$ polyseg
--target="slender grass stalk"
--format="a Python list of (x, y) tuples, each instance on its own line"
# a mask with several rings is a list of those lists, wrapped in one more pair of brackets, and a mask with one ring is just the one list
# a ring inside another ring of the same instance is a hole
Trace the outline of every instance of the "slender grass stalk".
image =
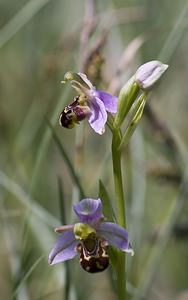
[[(59, 199), (60, 215), (62, 224), (67, 224), (66, 211), (66, 204), (64, 198), (63, 184), (61, 178), (58, 178), (58, 185), (59, 195)], [(71, 262), (67, 261), (65, 263), (65, 277), (64, 290), (63, 299), (69, 300), (70, 298), (71, 280), (71, 272), (70, 263)]]
[(13, 290), (16, 289), (17, 290), (16, 286), (20, 286), (20, 288), (18, 291), (16, 297), (14, 291), (13, 293), (12, 300), (20, 300), (22, 299), (29, 300), (29, 296), (28, 287), (25, 281), (24, 283), (23, 283), (20, 277), (20, 273), (24, 270), (22, 270), (22, 265), (20, 257), (17, 250), (17, 242), (14, 229), (14, 225), (12, 221), (8, 220), (5, 213), (6, 211), (6, 207), (5, 209), (4, 203), (1, 203), (0, 208), (2, 212), (0, 225), (3, 230), (4, 239), (7, 251), (9, 254), (9, 262), (11, 274), (13, 289)]
[(56, 227), (58, 223), (58, 219), (57, 219), (50, 213), (44, 208), (38, 204), (35, 200), (30, 197), (28, 193), (25, 192), (23, 188), (14, 181), (11, 179), (4, 173), (0, 170), (0, 187), (2, 187), (16, 197), (19, 202), (23, 204), (23, 206), (32, 212), (32, 214), (45, 224), (51, 227)]
[(102, 181), (100, 179), (99, 182), (99, 198), (103, 199), (102, 200), (104, 213), (105, 217), (107, 217), (107, 220), (112, 222), (116, 222), (116, 219), (114, 209), (112, 205), (112, 202), (108, 193), (108, 192), (105, 187)]
[[(128, 216), (128, 220), (130, 227), (129, 232), (131, 239), (132, 244), (133, 242), (135, 253), (139, 253), (142, 246), (143, 238), (143, 230), (145, 209), (146, 187), (146, 169), (141, 167), (143, 162), (145, 159), (144, 138), (143, 137), (142, 131), (138, 128), (135, 132), (130, 142), (130, 148), (131, 170), (131, 193), (132, 197), (131, 204), (131, 208), (130, 212)], [(130, 259), (127, 271), (130, 271), (130, 275), (129, 280), (131, 279), (132, 284), (137, 285), (139, 274), (139, 270), (138, 268), (141, 257), (137, 254), (132, 261)]]
[[(75, 145), (74, 162), (73, 167), (76, 171), (77, 177), (81, 177), (81, 176), (83, 173), (83, 162), (84, 156), (83, 158), (84, 146), (85, 139), (84, 134), (84, 123), (83, 123), (78, 127), (76, 128), (75, 135)], [(73, 186), (72, 194), (72, 198), (73, 204), (81, 200), (79, 199), (85, 198), (85, 194), (82, 188), (80, 189), (78, 184)]]
[(159, 60), (164, 61), (169, 61), (174, 53), (174, 52), (179, 44), (183, 36), (184, 31), (182, 25), (184, 21), (187, 16), (188, 12), (188, 4), (186, 0), (185, 3), (185, 4), (182, 8), (179, 15), (176, 20), (172, 29), (163, 47), (158, 56)]
[[(38, 150), (36, 158), (33, 169), (31, 180), (30, 189), (32, 195), (37, 185), (39, 176), (40, 174), (40, 170), (41, 164), (45, 156), (48, 149), (48, 146), (52, 137), (52, 132), (49, 127), (47, 127), (43, 135), (40, 143), (38, 147)], [(62, 108), (65, 104), (66, 99), (68, 96), (68, 90), (66, 86), (63, 91), (61, 96), (58, 101), (52, 115), (50, 119), (50, 122), (54, 127), (57, 122), (60, 112)]]
[(15, 297), (19, 291), (25, 283), (34, 270), (38, 267), (39, 263), (43, 260), (41, 259), (44, 259), (44, 255), (41, 255), (35, 262), (24, 276), (15, 290), (12, 296), (11, 300), (15, 299)]
[(66, 163), (69, 170), (71, 176), (77, 187), (81, 198), (84, 198), (85, 196), (84, 190), (82, 186), (78, 176), (77, 175), (76, 171), (74, 169), (73, 165), (68, 156), (59, 138), (55, 132), (53, 127), (51, 123), (48, 120), (47, 123), (52, 132), (53, 137), (56, 144), (60, 152)]
[(13, 18), (5, 24), (3, 28), (0, 31), (0, 48), (4, 46), (13, 36), (31, 20), (50, 0), (31, 0), (25, 4)]
[(67, 223), (66, 212), (66, 207), (64, 199), (64, 195), (63, 184), (61, 177), (58, 177), (57, 182), (58, 182), (59, 200), (60, 215), (61, 221), (62, 224), (66, 224)]
[[(116, 205), (117, 221), (120, 226), (125, 227), (126, 227), (126, 219), (125, 206), (126, 208), (124, 196), (122, 177), (121, 164), (121, 151), (119, 150), (119, 146), (121, 142), (121, 133), (119, 129), (115, 128), (113, 129), (112, 148), (112, 154), (113, 168), (114, 180), (116, 199)], [(121, 300), (126, 300), (126, 261), (125, 254), (123, 253), (118, 253), (117, 272), (117, 287), (118, 299)]]

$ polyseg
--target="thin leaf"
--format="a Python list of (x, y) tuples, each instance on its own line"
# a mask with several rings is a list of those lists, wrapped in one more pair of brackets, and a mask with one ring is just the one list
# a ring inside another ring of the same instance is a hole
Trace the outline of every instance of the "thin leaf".
[[(35, 189), (38, 182), (38, 178), (40, 173), (40, 168), (42, 161), (43, 160), (45, 156), (52, 136), (52, 132), (49, 127), (47, 127), (41, 140), (41, 142), (38, 146), (38, 151), (36, 159), (33, 170), (31, 181), (31, 185), (30, 187), (31, 193), (34, 192)], [(58, 101), (51, 118), (50, 120), (51, 126), (55, 126), (56, 122), (57, 124), (58, 117), (62, 108), (65, 104), (66, 99), (68, 95), (68, 89), (65, 87), (63, 92), (61, 96)]]
[(101, 199), (103, 206), (104, 216), (110, 221), (115, 222), (115, 215), (111, 202), (109, 195), (104, 185), (100, 179), (99, 181), (99, 196)]
[(188, 2), (186, 1), (185, 0), (185, 4), (182, 8), (179, 15), (176, 20), (172, 29), (160, 53), (159, 54), (159, 60), (168, 62), (172, 57), (176, 49), (179, 45), (184, 33), (187, 32), (183, 30), (183, 26), (182, 25), (187, 17), (188, 11)]
[[(64, 200), (63, 185), (62, 181), (59, 177), (58, 179), (58, 183), (59, 197), (59, 202), (60, 212), (61, 220), (62, 224), (67, 224), (66, 213), (66, 204)], [(71, 268), (70, 263), (71, 262), (68, 261), (64, 262), (65, 268), (65, 276), (64, 293), (64, 299), (68, 300), (70, 296), (71, 282)]]
[(59, 199), (59, 203), (60, 213), (61, 223), (63, 224), (67, 224), (66, 215), (66, 204), (65, 206), (64, 196), (63, 185), (62, 181), (60, 177), (58, 177), (58, 183)]
[(44, 208), (31, 198), (28, 193), (25, 192), (23, 188), (14, 181), (8, 177), (5, 173), (0, 170), (0, 186), (4, 187), (5, 189), (11, 193), (36, 217), (45, 224), (51, 227), (56, 227), (59, 222), (60, 221), (51, 214)]
[(15, 16), (9, 21), (8, 21), (0, 31), (0, 48), (6, 44), (16, 33), (34, 17), (50, 0), (40, 0), (34, 1), (36, 0), (30, 0), (29, 2), (25, 4)]
[(64, 147), (56, 133), (52, 125), (48, 120), (47, 123), (49, 127), (50, 128), (55, 142), (63, 158), (66, 163), (69, 170), (71, 176), (73, 180), (77, 186), (79, 190), (80, 196), (81, 198), (85, 198), (85, 194), (83, 188), (79, 179), (75, 171), (72, 163), (68, 156), (68, 155), (65, 150)]
[(39, 264), (44, 257), (44, 255), (43, 255), (39, 257), (36, 261), (31, 267), (28, 271), (24, 276), (17, 287), (13, 293), (12, 298), (10, 299), (15, 299), (15, 297), (19, 291), (20, 289), (29, 277)]

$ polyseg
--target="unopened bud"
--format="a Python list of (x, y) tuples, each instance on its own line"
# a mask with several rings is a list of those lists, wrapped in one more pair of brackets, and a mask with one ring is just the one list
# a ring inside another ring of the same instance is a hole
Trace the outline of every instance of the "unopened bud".
[(167, 70), (168, 66), (167, 64), (164, 64), (159, 61), (155, 60), (148, 62), (140, 66), (135, 74), (135, 81), (137, 82), (141, 89), (146, 90), (150, 90), (153, 86), (160, 78), (165, 71)]

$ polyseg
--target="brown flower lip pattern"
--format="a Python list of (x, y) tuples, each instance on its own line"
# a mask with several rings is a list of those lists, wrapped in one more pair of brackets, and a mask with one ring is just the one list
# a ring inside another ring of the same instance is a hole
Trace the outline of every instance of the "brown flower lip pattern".
[(61, 233), (49, 255), (49, 263), (52, 265), (72, 259), (79, 254), (80, 258), (80, 264), (85, 271), (92, 273), (100, 272), (106, 269), (109, 264), (108, 247), (113, 246), (124, 252), (134, 254), (130, 244), (127, 231), (119, 225), (112, 222), (108, 222), (104, 221), (102, 201), (99, 199), (86, 198), (73, 206), (74, 211), (78, 217), (80, 222), (72, 225), (67, 225), (59, 227), (55, 230), (60, 233)]

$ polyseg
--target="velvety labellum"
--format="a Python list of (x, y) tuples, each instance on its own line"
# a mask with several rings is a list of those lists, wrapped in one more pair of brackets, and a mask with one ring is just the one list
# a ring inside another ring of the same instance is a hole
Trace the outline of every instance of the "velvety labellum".
[(74, 127), (77, 122), (78, 124), (80, 120), (81, 122), (86, 116), (84, 108), (83, 109), (79, 102), (79, 96), (78, 96), (76, 97), (75, 97), (73, 102), (65, 107), (60, 116), (59, 123), (60, 121), (60, 125), (66, 128), (70, 128), (70, 129)]
[(107, 253), (107, 250), (108, 246), (106, 245), (106, 241), (101, 240), (97, 239), (91, 239), (89, 238), (85, 240), (80, 242), (77, 247), (77, 250), (80, 254), (80, 263), (83, 269), (88, 272), (91, 273), (96, 273), (104, 271), (108, 266), (109, 264), (109, 257)]

